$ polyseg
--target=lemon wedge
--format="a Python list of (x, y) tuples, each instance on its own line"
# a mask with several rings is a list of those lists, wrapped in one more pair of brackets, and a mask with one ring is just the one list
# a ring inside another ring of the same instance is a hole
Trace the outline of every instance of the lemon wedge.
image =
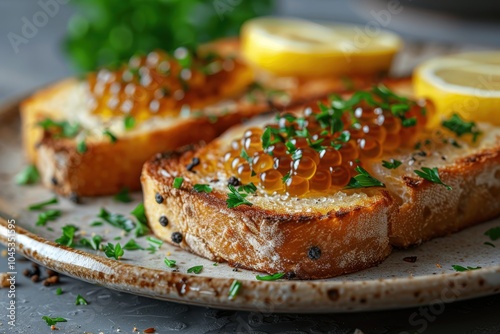
[(256, 67), (281, 76), (316, 76), (358, 74), (371, 74), (388, 71), (394, 56), (402, 45), (401, 39), (395, 34), (379, 29), (370, 30), (366, 27), (351, 25), (341, 25), (321, 24), (299, 19), (267, 17), (261, 17), (246, 22), (241, 30), (242, 52), (247, 61)]
[(430, 99), (435, 105), (436, 117), (431, 121), (431, 125), (435, 124), (443, 118), (447, 118), (453, 113), (457, 113), (464, 119), (475, 121), (492, 123), (500, 126), (500, 51), (487, 51), (485, 52), (473, 52), (435, 58), (424, 63), (415, 70), (414, 77), (414, 88), (416, 96)]

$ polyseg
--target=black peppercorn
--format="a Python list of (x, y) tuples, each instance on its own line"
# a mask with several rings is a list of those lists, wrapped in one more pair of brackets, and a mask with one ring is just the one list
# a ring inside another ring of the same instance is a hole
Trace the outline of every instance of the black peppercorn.
[(168, 221), (167, 217), (162, 215), (161, 217), (160, 215), (159, 222), (160, 224), (165, 227), (166, 226), (168, 225)]
[(58, 181), (56, 177), (54, 175), (51, 179), (51, 181), (52, 185), (56, 186), (58, 185)]
[(315, 245), (308, 250), (308, 257), (313, 260), (316, 260), (320, 258), (321, 254), (321, 249)]
[(164, 199), (161, 194), (157, 193), (156, 192), (155, 199), (158, 204), (159, 204), (163, 203)]
[(186, 166), (187, 171), (193, 172), (193, 168), (199, 165), (200, 163), (200, 159), (198, 157), (194, 157), (190, 163)]
[(231, 185), (235, 187), (241, 185), (241, 183), (238, 178), (237, 178), (233, 176), (231, 176), (228, 180), (228, 185)]
[(179, 232), (174, 232), (173, 234), (172, 232), (171, 238), (174, 243), (181, 243), (183, 238), (182, 234)]

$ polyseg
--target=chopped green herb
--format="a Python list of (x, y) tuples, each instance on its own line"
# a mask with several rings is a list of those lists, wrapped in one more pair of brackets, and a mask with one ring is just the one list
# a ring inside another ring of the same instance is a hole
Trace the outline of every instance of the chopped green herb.
[(158, 239), (154, 237), (147, 237), (146, 239), (149, 245), (149, 247), (145, 249), (149, 251), (150, 251), (151, 254), (153, 254), (158, 250), (160, 249), (163, 244), (163, 241)]
[(124, 124), (125, 130), (131, 130), (135, 125), (135, 118), (133, 116), (129, 115), (126, 115), (124, 119)]
[(255, 185), (254, 185), (253, 182), (250, 183), (246, 185), (239, 186), (238, 189), (239, 192), (245, 192), (249, 194), (254, 193), (255, 193), (257, 189)]
[(52, 221), (57, 219), (57, 218), (61, 216), (61, 210), (48, 210), (44, 212), (43, 212), (38, 215), (38, 219), (36, 223), (36, 226), (45, 226), (48, 221)]
[(289, 172), (286, 173), (288, 174), (284, 174), (286, 175), (282, 177), (282, 182), (285, 183), (286, 183), (291, 176), (290, 170)]
[(197, 265), (199, 266), (194, 266), (188, 269), (187, 272), (188, 273), (200, 274), (203, 269), (203, 265)]
[(94, 221), (94, 222), (89, 225), (93, 227), (99, 226), (102, 226), (103, 224), (102, 222), (98, 221)]
[(133, 221), (132, 220), (127, 218), (120, 214), (113, 214), (109, 212), (105, 209), (101, 207), (101, 210), (97, 217), (102, 219), (106, 222), (114, 226), (122, 229), (128, 232), (132, 231), (135, 227), (135, 225)]
[(214, 265), (212, 266), (218, 266), (218, 263), (216, 262), (212, 264)]
[(16, 184), (21, 185), (25, 185), (34, 184), (40, 181), (40, 177), (39, 173), (35, 165), (28, 165), (27, 167), (20, 172), (15, 176), (15, 180)]
[(487, 245), (495, 248), (496, 247), (493, 243), (489, 242), (484, 242), (484, 245)]
[(230, 191), (230, 193), (228, 193), (228, 198), (226, 201), (228, 209), (229, 208), (234, 208), (240, 205), (246, 205), (250, 206), (254, 205), (245, 198), (248, 196), (248, 193), (241, 192), (238, 190), (233, 186), (229, 184), (228, 187)]
[(28, 208), (31, 211), (41, 210), (47, 206), (58, 203), (58, 199), (59, 198), (55, 197), (54, 198), (38, 203), (30, 205)]
[(436, 167), (432, 168), (433, 169), (426, 167), (422, 167), (422, 170), (414, 170), (415, 173), (419, 176), (431, 182), (445, 186), (448, 190), (452, 190), (452, 187), (448, 185), (444, 184), (440, 178), (438, 170)]
[(242, 148), (241, 151), (240, 156), (246, 160), (249, 164), (252, 164), (252, 159), (248, 154), (244, 148)]
[(242, 283), (241, 282), (237, 280), (233, 280), (233, 281), (229, 289), (228, 298), (228, 299), (232, 300), (233, 299), (237, 296), (240, 291), (242, 287)]
[(116, 236), (118, 237), (114, 237), (113, 240), (117, 241), (122, 239), (122, 237), (120, 236)]
[(264, 276), (256, 275), (256, 279), (262, 281), (272, 281), (277, 280), (281, 278), (286, 274), (284, 273), (274, 273), (276, 274), (268, 275)]
[(119, 260), (124, 254), (124, 252), (119, 242), (115, 245), (111, 244), (113, 243), (108, 243), (104, 248), (105, 255), (109, 258), (114, 258), (117, 260)]
[(71, 225), (65, 225), (62, 229), (62, 236), (55, 240), (56, 243), (70, 247), (74, 247), (75, 246), (74, 241), (74, 235), (77, 230), (78, 232), (78, 227)]
[(88, 305), (88, 303), (79, 293), (76, 298), (75, 305)]
[(130, 239), (123, 247), (124, 250), (130, 250), (128, 251), (139, 250), (144, 250), (144, 248), (139, 245), (134, 239)]
[(102, 236), (98, 235), (94, 235), (93, 237), (89, 239), (83, 238), (80, 239), (79, 244), (81, 246), (90, 248), (94, 250), (99, 250), (101, 242), (102, 242)]
[(73, 138), (78, 134), (80, 130), (80, 125), (76, 123), (72, 124), (66, 121), (54, 121), (48, 118), (38, 123), (43, 129), (52, 133), (54, 129), (56, 137)]
[(211, 186), (207, 184), (195, 184), (193, 187), (193, 189), (197, 192), (201, 192), (210, 193), (212, 190)]
[(497, 241), (496, 240), (500, 239), (500, 226), (496, 226), (498, 227), (494, 227), (485, 232), (485, 235), (490, 237), (489, 238), (493, 241)]
[(464, 120), (457, 114), (453, 114), (451, 118), (442, 122), (442, 126), (452, 131), (459, 137), (466, 134), (471, 134), (473, 138), (473, 142), (475, 142), (481, 133), (476, 126), (475, 122), (468, 122)]
[(183, 183), (184, 179), (183, 177), (177, 177), (174, 179), (173, 186), (174, 188), (179, 189)]
[(452, 268), (456, 271), (461, 272), (475, 270), (481, 269), (481, 267), (471, 267), (469, 266), (465, 267), (458, 265), (452, 265)]
[(351, 178), (351, 179), (349, 183), (345, 188), (346, 189), (352, 189), (370, 187), (385, 187), (385, 184), (378, 180), (372, 176), (364, 169), (360, 166), (357, 166), (355, 170), (355, 171), (360, 173)]
[(416, 117), (412, 117), (410, 118), (406, 118), (402, 119), (402, 126), (405, 127), (411, 127), (416, 125), (417, 124), (417, 120)]
[(83, 154), (83, 153), (87, 152), (88, 148), (85, 141), (84, 140), (80, 140), (77, 144), (76, 148), (78, 153)]
[(111, 142), (111, 143), (115, 143), (117, 141), (117, 137), (108, 129), (107, 129), (102, 133), (107, 136), (108, 136)]
[(42, 318), (47, 324), (49, 326), (55, 325), (60, 322), (67, 322), (67, 320), (61, 317), (56, 317), (42, 316)]
[(123, 188), (120, 192), (115, 195), (114, 196), (114, 200), (124, 203), (130, 203), (132, 200), (130, 196), (128, 188)]
[(391, 159), (391, 161), (382, 160), (382, 166), (388, 169), (395, 169), (399, 167), (403, 163), (400, 161), (395, 159)]
[(61, 288), (57, 288), (56, 291), (56, 295), (62, 295), (63, 294), (63, 290)]
[(164, 262), (167, 266), (167, 267), (171, 268), (175, 268), (176, 266), (176, 260), (171, 260), (166, 257), (164, 258)]

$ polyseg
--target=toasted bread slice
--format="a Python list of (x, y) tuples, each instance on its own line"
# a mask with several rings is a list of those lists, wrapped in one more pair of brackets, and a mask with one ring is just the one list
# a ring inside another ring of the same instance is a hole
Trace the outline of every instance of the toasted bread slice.
[[(326, 278), (360, 270), (377, 264), (388, 256), (392, 247), (407, 247), (435, 237), (446, 235), (486, 220), (500, 214), (500, 128), (484, 124), (478, 125), (483, 134), (476, 143), (457, 138), (448, 130), (424, 130), (419, 135), (420, 148), (402, 147), (391, 153), (384, 153), (380, 159), (365, 162), (363, 166), (371, 175), (385, 184), (383, 188), (342, 189), (326, 194), (312, 193), (304, 197), (294, 197), (277, 194), (268, 195), (260, 188), (246, 199), (253, 204), (228, 208), (228, 182), (231, 176), (222, 167), (211, 173), (204, 172), (206, 162), (220, 161), (233, 139), (241, 137), (246, 129), (270, 123), (270, 118), (252, 122), (245, 127), (240, 126), (232, 129), (208, 145), (182, 153), (160, 154), (145, 164), (142, 174), (142, 182), (146, 212), (151, 228), (158, 237), (209, 259), (227, 262), (234, 266), (271, 273), (282, 272), (288, 276), (304, 279)], [(424, 180), (413, 172), (423, 167), (437, 167), (442, 182), (451, 186), (451, 191), (441, 184)], [(381, 160), (400, 160), (402, 165), (395, 169), (382, 168)], [(198, 192), (193, 188), (197, 184), (210, 185), (212, 192)], [(174, 187), (174, 180), (182, 176), (183, 182), (179, 188)], [(193, 169), (193, 158), (200, 158), (200, 164)]]
[[(302, 79), (296, 78), (264, 78), (259, 85), (251, 84), (253, 75), (248, 67), (240, 62), (238, 67), (221, 84), (217, 91), (225, 90), (233, 93), (220, 96), (209, 94), (207, 98), (214, 102), (199, 108), (177, 110), (171, 115), (153, 115), (143, 120), (131, 130), (125, 130), (124, 125), (125, 114), (109, 117), (93, 113), (91, 105), (93, 96), (89, 91), (88, 82), (75, 79), (64, 80), (38, 92), (21, 105), (22, 127), (24, 146), (29, 161), (36, 163), (44, 185), (63, 195), (77, 194), (83, 196), (89, 196), (113, 194), (124, 188), (135, 190), (140, 188), (140, 173), (143, 163), (157, 152), (172, 150), (191, 143), (207, 142), (215, 138), (231, 126), (251, 117), (276, 108), (281, 109), (332, 92), (340, 92), (359, 87), (364, 87), (375, 82), (376, 78), (355, 78), (346, 85), (345, 79), (335, 78)], [(47, 119), (80, 125), (85, 135), (86, 152), (79, 152), (78, 143), (83, 140), (80, 135), (73, 138), (61, 138), (43, 130), (38, 124)], [(238, 40), (222, 40), (204, 48), (204, 52), (215, 51), (226, 56), (238, 53)], [(107, 128), (117, 139), (114, 143), (103, 133)], [(233, 87), (243, 87), (241, 92)]]

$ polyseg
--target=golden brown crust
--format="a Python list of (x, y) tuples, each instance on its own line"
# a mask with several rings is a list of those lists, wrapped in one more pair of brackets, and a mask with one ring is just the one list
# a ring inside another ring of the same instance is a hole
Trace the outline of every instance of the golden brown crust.
[[(142, 176), (143, 191), (145, 195), (144, 203), (152, 230), (160, 238), (172, 243), (172, 233), (179, 232), (183, 235), (183, 240), (179, 245), (183, 248), (216, 261), (226, 261), (233, 266), (272, 273), (284, 272), (293, 277), (308, 279), (331, 277), (363, 269), (381, 262), (391, 252), (387, 234), (387, 225), (372, 218), (379, 217), (382, 222), (392, 201), (385, 193), (373, 197), (368, 205), (349, 207), (325, 214), (315, 213), (278, 213), (268, 209), (255, 206), (239, 206), (233, 209), (228, 208), (226, 202), (226, 194), (215, 191), (209, 193), (199, 193), (193, 190), (193, 184), (185, 180), (180, 190), (172, 187), (173, 178), (165, 175), (184, 175), (189, 173), (185, 167), (186, 162), (192, 157), (192, 153), (187, 153), (181, 158), (155, 159), (145, 164)], [(318, 259), (312, 259), (308, 254), (315, 246), (322, 252)], [(166, 216), (169, 222), (166, 227), (160, 224), (160, 216)], [(155, 201), (158, 193), (164, 198), (162, 204)]]
[[(145, 164), (142, 174), (142, 180), (146, 213), (153, 232), (163, 240), (172, 243), (172, 233), (180, 232), (184, 237), (180, 247), (216, 261), (226, 261), (235, 266), (271, 273), (280, 272), (292, 273), (299, 278), (306, 279), (331, 277), (363, 269), (377, 264), (387, 257), (393, 247), (408, 247), (432, 238), (446, 235), (487, 220), (500, 214), (500, 146), (497, 138), (496, 145), (468, 150), (439, 168), (441, 181), (452, 186), (452, 191), (440, 184), (432, 183), (411, 173), (392, 174), (392, 178), (382, 180), (387, 184), (385, 189), (362, 189), (369, 197), (351, 202), (324, 213), (317, 210), (297, 212), (283, 212), (272, 208), (271, 204), (248, 206), (242, 205), (232, 209), (227, 208), (226, 200), (227, 194), (216, 187), (211, 193), (198, 193), (192, 189), (195, 183), (207, 181), (200, 175), (191, 173), (185, 168), (194, 156), (207, 156), (206, 152), (220, 152), (219, 143), (232, 137), (228, 135), (206, 146), (180, 154), (161, 155)], [(321, 250), (321, 257), (315, 260), (308, 258), (308, 252), (314, 245)], [(173, 179), (181, 175), (185, 180), (180, 190), (172, 188)], [(166, 227), (160, 224), (160, 216), (166, 216), (169, 223)], [(159, 203), (154, 199), (158, 193), (164, 201)]]

